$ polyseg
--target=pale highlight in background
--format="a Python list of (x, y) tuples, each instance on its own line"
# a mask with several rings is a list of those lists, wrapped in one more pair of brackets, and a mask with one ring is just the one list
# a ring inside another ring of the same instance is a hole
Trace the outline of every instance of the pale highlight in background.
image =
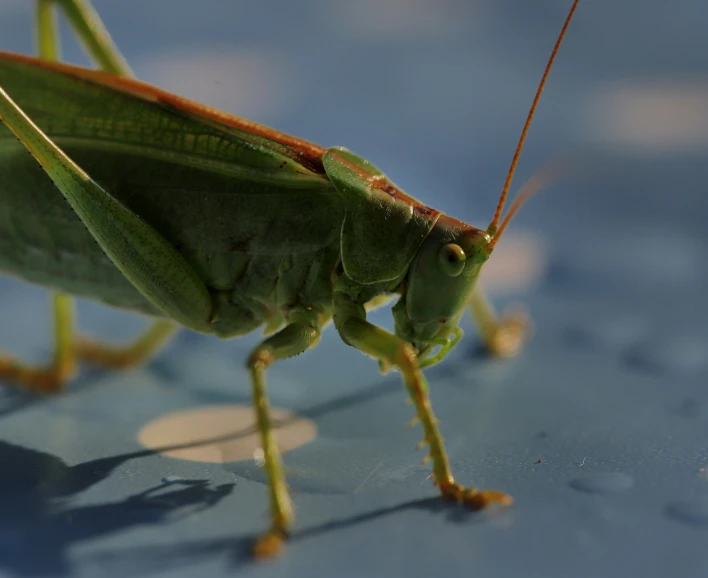
[[(144, 447), (157, 451), (166, 456), (190, 461), (222, 463), (257, 459), (261, 444), (256, 428), (253, 407), (243, 405), (221, 405), (219, 406), (206, 406), (184, 411), (170, 413), (151, 421), (140, 430), (138, 440)], [(271, 414), (278, 446), (284, 452), (300, 447), (316, 438), (317, 430), (315, 423), (307, 418), (298, 417), (286, 410), (273, 408)]]
[(218, 109), (223, 110), (244, 118), (257, 119), (273, 114), (284, 106), (286, 96), (292, 98), (295, 80), (278, 56), (269, 52), (255, 49), (239, 50), (231, 46), (210, 46), (179, 49), (155, 53), (138, 61), (135, 68), (140, 78), (163, 89)]
[(656, 79), (644, 81), (628, 81), (607, 86), (597, 91), (590, 101), (588, 118), (589, 122), (588, 129), (593, 136), (610, 145), (622, 147), (630, 152), (661, 154), (675, 154), (695, 152), (704, 153), (708, 140), (708, 80), (701, 79), (678, 81)]
[(500, 240), (498, 245), (494, 250), (493, 257), (484, 265), (480, 280), (486, 290), (493, 295), (506, 292), (519, 292), (536, 286), (547, 269), (547, 245), (544, 238), (539, 234), (528, 231), (515, 231), (506, 233)]
[(421, 35), (438, 36), (463, 28), (471, 34), (470, 21), (477, 28), (482, 21), (482, 9), (487, 2), (468, 0), (358, 0), (354, 2), (324, 2), (321, 10), (334, 12), (334, 19), (347, 27), (358, 36), (379, 37), (387, 40), (393, 37), (417, 39)]
[(26, 0), (0, 0), (0, 12), (7, 13), (15, 12), (20, 13), (25, 13), (27, 9), (27, 4)]

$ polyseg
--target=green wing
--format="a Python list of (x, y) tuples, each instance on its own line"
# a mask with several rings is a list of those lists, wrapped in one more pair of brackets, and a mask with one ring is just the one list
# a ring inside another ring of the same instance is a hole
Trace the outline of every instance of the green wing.
[(271, 137), (286, 136), (263, 127), (265, 136), (252, 133), (255, 124), (222, 114), (221, 118), (239, 121), (246, 130), (220, 123), (206, 115), (214, 111), (139, 82), (115, 77), (106, 73), (66, 65), (46, 63), (37, 59), (0, 52), (0, 81), (7, 92), (46, 134), (64, 148), (99, 150), (114, 155), (138, 155), (149, 160), (161, 160), (255, 183), (292, 189), (318, 188), (326, 185), (326, 177), (292, 160), (298, 158), (291, 147), (276, 141)]
[[(257, 125), (207, 109), (142, 84), (102, 73), (0, 53), (0, 84), (41, 129), (99, 184), (164, 236), (199, 273), (209, 287), (220, 290), (232, 287), (252, 255), (303, 255), (320, 249), (337, 239), (345, 212), (322, 168), (317, 147)], [(98, 298), (117, 305), (149, 310), (100, 249), (44, 173), (5, 127), (0, 127), (0, 269), (33, 281)]]

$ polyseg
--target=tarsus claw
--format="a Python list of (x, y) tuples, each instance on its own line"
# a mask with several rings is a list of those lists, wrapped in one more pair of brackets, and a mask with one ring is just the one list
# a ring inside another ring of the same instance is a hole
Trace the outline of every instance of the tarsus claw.
[(459, 502), (475, 510), (483, 509), (492, 504), (497, 503), (503, 506), (508, 506), (513, 504), (513, 498), (507, 494), (503, 492), (495, 490), (479, 490), (472, 488), (466, 488), (456, 483), (452, 483), (445, 486), (441, 487), (441, 492), (445, 498)]
[(255, 542), (253, 546), (253, 554), (258, 559), (266, 559), (271, 558), (279, 554), (282, 549), (284, 542), (286, 538), (286, 534), (279, 530), (272, 529), (265, 534), (259, 537)]

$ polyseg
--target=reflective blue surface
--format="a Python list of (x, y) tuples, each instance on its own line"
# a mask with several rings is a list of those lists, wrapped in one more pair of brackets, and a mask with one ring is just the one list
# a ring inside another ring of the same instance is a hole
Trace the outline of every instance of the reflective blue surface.
[[(517, 501), (511, 509), (470, 514), (438, 500), (415, 446), (421, 430), (403, 427), (412, 415), (397, 374), (379, 375), (375, 363), (342, 344), (331, 327), (316, 350), (274, 367), (270, 374), (272, 403), (316, 421), (319, 437), (285, 457), (299, 520), (284, 556), (266, 566), (254, 565), (247, 556), (249, 541), (267, 525), (267, 497), (261, 470), (252, 462), (200, 463), (160, 456), (142, 448), (136, 439), (143, 425), (170, 412), (211, 405), (249, 403), (249, 386), (243, 362), (258, 336), (227, 342), (186, 333), (148, 366), (122, 374), (85, 370), (65, 395), (45, 399), (3, 389), (0, 405), (0, 575), (15, 576), (322, 576), (594, 576), (695, 577), (708, 575), (708, 321), (707, 292), (708, 72), (706, 68), (705, 3), (695, 0), (675, 5), (655, 0), (640, 6), (604, 1), (582, 2), (553, 72), (519, 168), (519, 182), (549, 158), (564, 154), (584, 159), (579, 177), (538, 196), (524, 208), (511, 229), (533, 231), (545, 237), (547, 268), (538, 285), (492, 295), (498, 305), (523, 298), (534, 318), (536, 333), (520, 357), (509, 362), (483, 359), (470, 320), (465, 321), (466, 338), (445, 362), (427, 372), (455, 474), (461, 482), (509, 491)], [(569, 2), (427, 0), (262, 2), (147, 0), (95, 3), (140, 78), (324, 145), (343, 145), (372, 160), (414, 197), (478, 226), (487, 226), (535, 87)], [(0, 278), (0, 346), (37, 362), (48, 359), (51, 335), (45, 291)], [(0, 1), (0, 49), (32, 52), (28, 2)], [(128, 315), (81, 303), (81, 327), (107, 338), (128, 339), (143, 323)], [(84, 63), (76, 46), (67, 41), (66, 59)], [(372, 319), (390, 326), (386, 310)]]

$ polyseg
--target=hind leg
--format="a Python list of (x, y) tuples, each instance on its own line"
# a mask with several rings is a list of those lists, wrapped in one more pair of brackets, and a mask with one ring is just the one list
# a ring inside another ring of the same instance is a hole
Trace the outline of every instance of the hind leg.
[(123, 346), (106, 345), (90, 339), (80, 337), (75, 340), (74, 347), (74, 352), (77, 358), (90, 364), (119, 369), (141, 364), (155, 354), (166, 345), (176, 332), (179, 326), (169, 320), (154, 320), (145, 332), (132, 342)]
[(52, 295), (53, 306), (54, 328), (54, 354), (51, 363), (44, 367), (38, 367), (23, 363), (7, 355), (0, 354), (0, 381), (10, 381), (29, 390), (44, 393), (52, 393), (60, 390), (66, 382), (76, 374), (76, 359), (73, 347), (74, 337), (74, 306), (72, 297), (62, 293), (56, 293)]
[(74, 302), (72, 296), (55, 292), (52, 296), (52, 304), (54, 328), (54, 350), (52, 361), (46, 366), (42, 367), (23, 363), (12, 357), (0, 353), (0, 381), (9, 381), (28, 390), (40, 393), (53, 393), (61, 390), (67, 382), (73, 378), (76, 373), (78, 360), (98, 365), (120, 368), (141, 363), (161, 348), (177, 330), (176, 324), (166, 320), (156, 320), (135, 342), (123, 347), (113, 347), (76, 337)]
[(268, 477), (271, 509), (271, 528), (254, 543), (254, 555), (259, 558), (271, 557), (279, 552), (291, 526), (293, 519), (292, 505), (286, 483), (282, 459), (273, 433), (270, 415), (270, 406), (266, 390), (266, 369), (276, 361), (297, 355), (315, 346), (320, 337), (320, 326), (315, 317), (292, 323), (262, 342), (251, 354), (247, 364), (251, 374), (254, 407), (263, 450), (265, 471)]

